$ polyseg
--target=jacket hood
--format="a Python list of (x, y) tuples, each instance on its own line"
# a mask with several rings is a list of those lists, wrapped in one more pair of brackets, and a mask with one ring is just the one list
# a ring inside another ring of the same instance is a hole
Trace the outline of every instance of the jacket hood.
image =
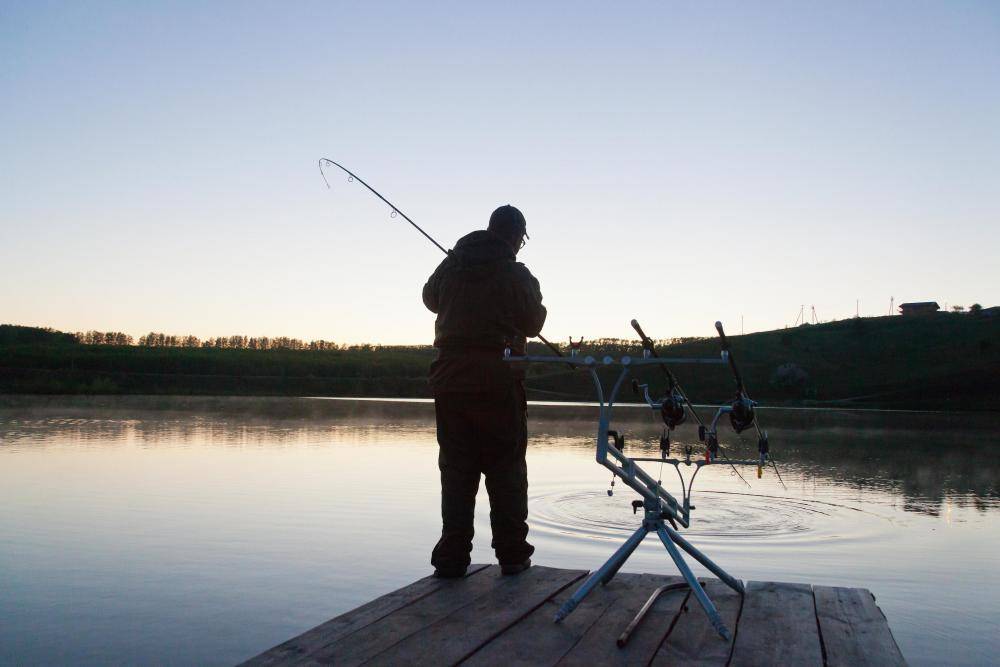
[(478, 230), (464, 236), (456, 242), (453, 252), (462, 263), (468, 266), (495, 262), (501, 260), (515, 260), (515, 255), (510, 245), (495, 233), (485, 230)]

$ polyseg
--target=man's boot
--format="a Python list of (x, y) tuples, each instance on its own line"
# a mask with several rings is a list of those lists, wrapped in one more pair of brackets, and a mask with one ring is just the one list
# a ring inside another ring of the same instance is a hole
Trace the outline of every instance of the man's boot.
[(528, 569), (531, 565), (530, 557), (521, 563), (500, 563), (501, 573), (504, 575), (516, 575)]

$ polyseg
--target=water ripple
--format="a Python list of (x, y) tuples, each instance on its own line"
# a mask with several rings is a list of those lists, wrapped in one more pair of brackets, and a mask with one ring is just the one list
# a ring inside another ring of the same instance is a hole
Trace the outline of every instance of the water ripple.
[[(870, 532), (866, 527), (868, 520), (887, 522), (888, 518), (849, 505), (799, 498), (716, 491), (703, 491), (695, 494), (691, 528), (683, 531), (686, 535), (711, 538), (811, 539), (820, 540), (835, 535), (841, 538), (861, 538)], [(533, 530), (589, 540), (622, 540), (636, 529), (641, 521), (641, 514), (632, 514), (629, 504), (635, 495), (608, 497), (604, 491), (564, 491), (537, 494), (531, 497), (531, 521)]]

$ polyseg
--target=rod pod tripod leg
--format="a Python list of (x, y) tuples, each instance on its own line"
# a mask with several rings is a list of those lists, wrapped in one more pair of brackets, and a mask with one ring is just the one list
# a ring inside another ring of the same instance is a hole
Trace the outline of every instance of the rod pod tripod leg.
[(565, 619), (591, 591), (599, 583), (607, 583), (610, 579), (609, 574), (613, 575), (624, 563), (649, 531), (645, 521), (610, 558), (607, 562), (589, 576), (571, 597), (559, 608), (554, 619), (557, 624)]
[(678, 545), (693, 556), (707, 568), (719, 576), (722, 581), (742, 595), (744, 587), (740, 581), (734, 578), (695, 548), (675, 531), (667, 527), (662, 518), (654, 513), (648, 513), (642, 524), (616, 551), (601, 567), (592, 573), (560, 608), (555, 615), (555, 623), (564, 620), (599, 583), (607, 585), (649, 532), (656, 533), (688, 586), (703, 609), (710, 622), (719, 635), (728, 641), (731, 635), (714, 604), (705, 592), (682, 555)]
[(699, 583), (669, 534), (661, 523), (657, 530), (658, 536), (684, 578), (695, 597), (704, 610), (716, 632), (726, 640), (731, 639), (731, 635), (716, 608)]

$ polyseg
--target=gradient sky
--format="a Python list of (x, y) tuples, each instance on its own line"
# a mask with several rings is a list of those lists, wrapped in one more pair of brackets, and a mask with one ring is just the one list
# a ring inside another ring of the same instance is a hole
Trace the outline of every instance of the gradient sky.
[(629, 336), (632, 316), (653, 336), (710, 335), (716, 318), (738, 333), (741, 314), (748, 332), (792, 323), (802, 304), (814, 304), (821, 319), (863, 314), (887, 314), (890, 299), (992, 305), (1000, 301), (1000, 4), (957, 2), (618, 3), (113, 3), (0, 3), (0, 322), (142, 333), (284, 335), (351, 342), (428, 343), (434, 318), (420, 304), (420, 288), (441, 254), (361, 187), (334, 173), (327, 191), (315, 165), (320, 156), (341, 160), (447, 245), (485, 223), (494, 206), (510, 202), (526, 213), (531, 240), (520, 256), (540, 280), (549, 312), (547, 336)]

